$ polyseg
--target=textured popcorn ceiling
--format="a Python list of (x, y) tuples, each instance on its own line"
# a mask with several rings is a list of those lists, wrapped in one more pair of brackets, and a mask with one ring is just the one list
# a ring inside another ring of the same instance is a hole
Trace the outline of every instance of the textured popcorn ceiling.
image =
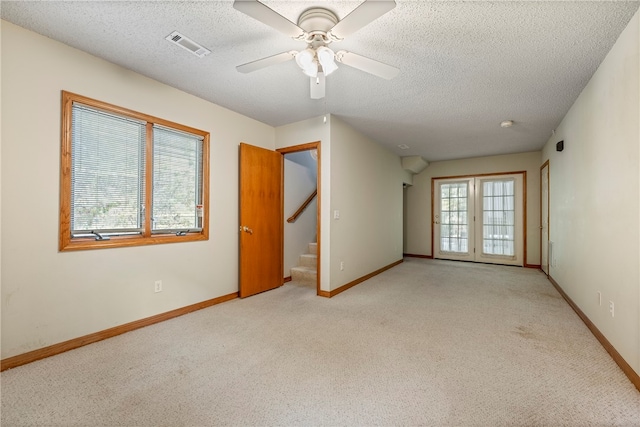
[[(330, 112), (401, 156), (420, 155), (430, 161), (540, 150), (568, 110), (640, 5), (637, 1), (572, 2), (568, 1), (396, 1), (396, 8), (343, 41), (330, 45), (334, 50), (345, 49), (398, 67), (402, 72), (393, 80), (387, 81), (343, 65), (327, 79), (327, 96), (319, 101), (309, 99), (309, 81), (292, 61), (248, 74), (237, 73), (234, 66), (286, 51), (303, 49), (305, 44), (291, 39), (232, 8), (232, 1), (102, 1), (58, 2), (1, 1), (1, 18), (276, 127)], [(264, 1), (267, 5), (294, 22), (308, 8), (321, 5), (335, 12), (341, 19), (361, 1)], [(163, 39), (176, 30), (213, 51), (202, 60)], [(515, 126), (504, 130), (499, 125), (502, 120), (514, 120)], [(399, 144), (407, 144), (411, 148), (400, 151)]]

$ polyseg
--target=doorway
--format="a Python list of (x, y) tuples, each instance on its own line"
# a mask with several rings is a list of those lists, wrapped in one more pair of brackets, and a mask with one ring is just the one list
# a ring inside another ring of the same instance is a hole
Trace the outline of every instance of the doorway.
[(549, 276), (549, 267), (550, 263), (549, 258), (549, 184), (550, 186), (549, 177), (549, 161), (547, 160), (542, 166), (540, 172), (541, 194), (540, 206), (541, 206), (540, 244), (541, 252), (541, 268), (546, 275)]
[(524, 194), (526, 172), (514, 172), (510, 173), (474, 176), (439, 178), (432, 178), (433, 210), (432, 230), (434, 258), (524, 266), (525, 235)]
[[(314, 188), (309, 187), (305, 190), (301, 190), (302, 181), (308, 181), (308, 177), (300, 176), (295, 176), (294, 168), (284, 167), (283, 182), (284, 199), (291, 195), (295, 188), (304, 193), (302, 196), (298, 195), (297, 200), (288, 206), (289, 210), (285, 212), (286, 223), (283, 230), (283, 246), (284, 262), (283, 277), (287, 278), (293, 258), (297, 259), (299, 255), (305, 255), (298, 248), (307, 235), (314, 237), (313, 241), (306, 241), (305, 245), (316, 243), (314, 251), (316, 252), (315, 268), (316, 272), (315, 281), (316, 294), (320, 296), (320, 251), (321, 243), (320, 239), (321, 225), (320, 216), (321, 196), (321, 168), (320, 141), (275, 150), (283, 155), (284, 159), (289, 159), (307, 169), (306, 173), (314, 175)], [(286, 185), (288, 179), (298, 180), (294, 185)], [(309, 231), (303, 229), (313, 223), (314, 230)], [(315, 213), (306, 206), (311, 207), (315, 204)], [(310, 160), (315, 170), (311, 170)], [(303, 228), (297, 228), (298, 222)]]

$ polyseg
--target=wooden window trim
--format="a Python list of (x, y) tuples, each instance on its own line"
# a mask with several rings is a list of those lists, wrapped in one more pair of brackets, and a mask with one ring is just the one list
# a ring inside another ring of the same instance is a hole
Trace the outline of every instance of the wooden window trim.
[[(209, 239), (209, 174), (210, 138), (209, 133), (204, 131), (148, 115), (62, 90), (61, 160), (60, 183), (59, 251), (68, 251), (105, 248), (125, 247), (182, 242), (204, 241)], [(110, 240), (98, 241), (92, 238), (71, 238), (71, 188), (72, 148), (71, 134), (72, 124), (72, 107), (74, 102), (82, 104), (108, 112), (141, 120), (147, 121), (146, 142), (146, 191), (144, 229), (142, 235), (130, 236), (111, 236)], [(202, 230), (198, 233), (189, 233), (184, 236), (177, 236), (173, 234), (151, 234), (150, 223), (152, 184), (150, 179), (152, 168), (152, 151), (151, 130), (153, 123), (203, 137), (202, 157), (203, 155), (202, 195), (203, 215)]]

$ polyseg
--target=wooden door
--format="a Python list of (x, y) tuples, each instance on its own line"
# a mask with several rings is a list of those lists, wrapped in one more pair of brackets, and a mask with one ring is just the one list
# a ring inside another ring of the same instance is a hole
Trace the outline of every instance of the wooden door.
[(547, 160), (541, 169), (541, 225), (540, 227), (541, 233), (540, 237), (541, 241), (541, 268), (546, 275), (549, 276), (549, 194), (549, 163)]
[(283, 249), (282, 245), (283, 229), (283, 213), (282, 184), (283, 164), (282, 155), (277, 152), (241, 143), (240, 148), (240, 181), (239, 185), (240, 219), (240, 266), (239, 273), (240, 277), (239, 294), (242, 298), (279, 287), (283, 284)]

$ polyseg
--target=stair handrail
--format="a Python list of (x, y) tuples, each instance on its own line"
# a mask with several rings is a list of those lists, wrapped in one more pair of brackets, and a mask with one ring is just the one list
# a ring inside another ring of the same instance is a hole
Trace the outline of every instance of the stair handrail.
[(287, 223), (292, 223), (296, 221), (297, 219), (306, 208), (317, 195), (317, 189), (315, 189), (311, 195), (307, 198), (293, 215), (287, 219)]

